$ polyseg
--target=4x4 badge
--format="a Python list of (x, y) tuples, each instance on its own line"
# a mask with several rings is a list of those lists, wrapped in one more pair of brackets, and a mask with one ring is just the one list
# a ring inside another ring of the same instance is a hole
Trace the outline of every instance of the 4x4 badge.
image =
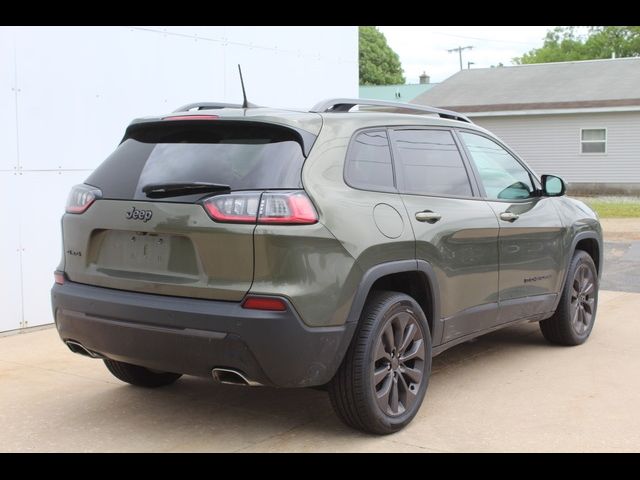
[(153, 214), (152, 210), (147, 210), (137, 209), (134, 205), (130, 210), (126, 212), (126, 218), (134, 220), (141, 220), (145, 223), (151, 219)]

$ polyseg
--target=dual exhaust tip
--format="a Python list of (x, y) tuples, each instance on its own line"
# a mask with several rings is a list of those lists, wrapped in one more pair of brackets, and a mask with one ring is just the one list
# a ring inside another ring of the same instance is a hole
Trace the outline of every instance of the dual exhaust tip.
[(81, 343), (72, 340), (68, 340), (64, 342), (72, 352), (86, 356), (91, 358), (102, 359), (105, 357), (84, 347)]
[[(225, 384), (245, 386), (261, 386), (261, 383), (249, 379), (241, 372), (233, 369), (223, 368), (214, 368), (211, 372), (214, 381), (221, 384)], [(92, 358), (96, 358), (101, 359), (105, 357), (86, 348), (79, 342), (71, 340), (68, 340), (64, 342), (72, 352), (75, 353)]]
[(236, 370), (224, 368), (214, 368), (211, 372), (213, 378), (217, 383), (226, 384), (246, 386), (259, 386), (263, 385), (258, 382), (253, 381), (249, 379), (242, 373)]

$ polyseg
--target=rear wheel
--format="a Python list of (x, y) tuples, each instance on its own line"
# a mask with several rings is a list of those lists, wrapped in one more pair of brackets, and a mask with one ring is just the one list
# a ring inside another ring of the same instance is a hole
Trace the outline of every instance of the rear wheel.
[(545, 338), (552, 343), (570, 346), (582, 344), (587, 340), (593, 328), (596, 314), (598, 297), (598, 279), (596, 267), (590, 255), (585, 251), (577, 250), (570, 263), (567, 277), (556, 312), (548, 319), (540, 322), (540, 328)]
[(351, 345), (337, 373), (329, 385), (329, 393), (334, 410), (342, 421), (353, 428), (376, 434), (389, 434), (400, 430), (412, 420), (420, 408), (427, 388), (431, 367), (431, 339), (426, 317), (417, 302), (406, 294), (394, 292), (374, 292), (367, 301)]
[(117, 378), (127, 383), (137, 386), (149, 388), (155, 388), (165, 386), (173, 383), (183, 375), (179, 374), (166, 372), (158, 372), (139, 366), (113, 360), (109, 359), (103, 359), (108, 370)]

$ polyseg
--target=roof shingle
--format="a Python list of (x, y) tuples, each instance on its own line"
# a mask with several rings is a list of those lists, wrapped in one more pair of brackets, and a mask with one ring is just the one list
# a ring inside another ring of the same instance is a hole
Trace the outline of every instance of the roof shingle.
[(467, 112), (564, 108), (579, 108), (636, 105), (640, 105), (640, 58), (621, 58), (623, 59), (598, 60), (525, 65), (520, 66), (462, 70), (430, 90), (416, 97), (411, 103), (433, 106)]

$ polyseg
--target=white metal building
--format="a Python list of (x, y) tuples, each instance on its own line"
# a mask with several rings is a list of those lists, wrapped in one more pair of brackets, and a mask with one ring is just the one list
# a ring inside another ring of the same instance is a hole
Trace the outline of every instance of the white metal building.
[(479, 125), (495, 133), (527, 161), (538, 174), (558, 174), (570, 183), (570, 191), (626, 193), (640, 191), (640, 58), (615, 59), (550, 63), (497, 68), (463, 70), (413, 100), (414, 103), (444, 107), (463, 112)]
[(241, 102), (241, 90), (236, 65), (241, 63), (249, 100), (254, 104), (288, 108), (309, 108), (324, 97), (358, 97), (358, 30), (354, 27), (0, 27), (0, 217), (3, 223), (0, 238), (0, 332), (52, 323), (49, 293), (61, 254), (60, 221), (68, 191), (72, 185), (82, 182), (89, 174), (118, 144), (128, 123), (135, 117), (167, 113), (184, 104), (199, 101)]

